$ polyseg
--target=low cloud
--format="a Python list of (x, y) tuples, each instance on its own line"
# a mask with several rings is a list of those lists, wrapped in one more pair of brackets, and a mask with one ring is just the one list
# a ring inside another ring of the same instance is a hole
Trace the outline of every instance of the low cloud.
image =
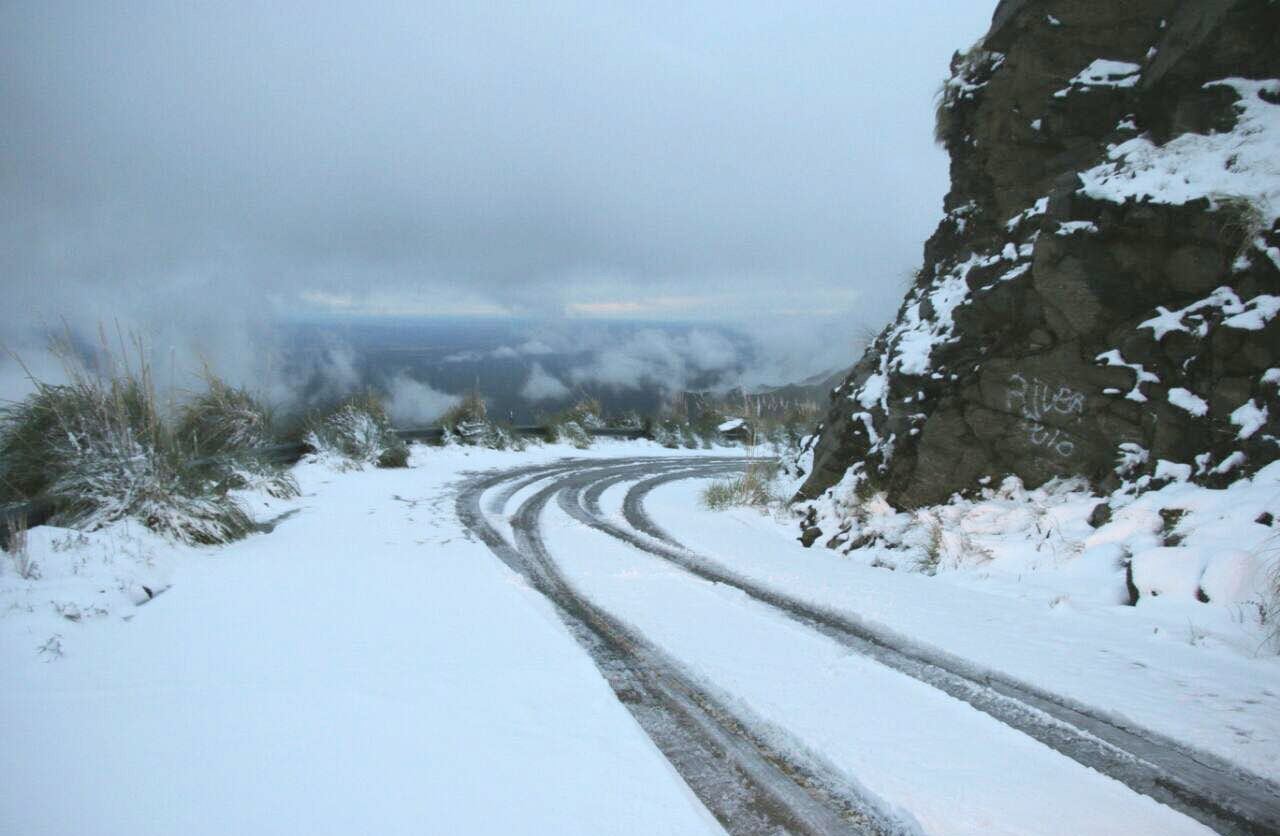
[(734, 376), (744, 361), (739, 348), (724, 333), (707, 329), (697, 329), (675, 334), (656, 329), (643, 329), (616, 343), (600, 348), (589, 361), (574, 368), (570, 373), (571, 380), (580, 383), (594, 383), (618, 389), (635, 389), (655, 385), (670, 391), (685, 389), (695, 378), (704, 381), (709, 377), (718, 381), (727, 376)]
[(430, 425), (458, 401), (459, 397), (441, 392), (426, 384), (404, 375), (398, 375), (388, 383), (387, 410), (394, 424), (400, 427), (412, 427)]
[[(283, 363), (282, 322), (315, 316), (330, 321), (373, 316), (578, 317), (733, 322), (779, 317), (784, 310), (841, 311), (877, 323), (892, 315), (902, 291), (887, 279), (918, 260), (920, 244), (937, 221), (947, 182), (947, 156), (932, 143), (933, 95), (954, 49), (969, 44), (989, 24), (991, 0), (929, 0), (909, 15), (894, 5), (738, 3), (663, 6), (660, 14), (580, 0), (512, 6), (498, 16), (476, 4), (380, 3), (377, 13), (343, 4), (172, 4), (135, 0), (125, 3), (0, 3), (0, 118), (0, 281), (11, 316), (0, 321), (0, 342), (34, 358), (64, 320), (82, 344), (95, 345), (99, 324), (146, 337), (159, 383), (193, 387), (204, 359), (227, 380), (282, 399), (292, 392)], [(580, 367), (578, 377), (626, 387), (647, 378), (669, 385), (735, 369), (715, 346), (675, 346), (671, 354), (640, 341)], [(586, 353), (587, 348), (532, 334), (542, 346), (508, 341), (516, 356)], [(0, 395), (11, 397), (29, 388), (9, 362), (0, 363)], [(331, 391), (351, 383), (338, 362), (319, 372)], [(789, 353), (803, 366), (808, 348)]]
[(549, 373), (538, 363), (534, 363), (529, 376), (522, 388), (521, 395), (525, 400), (533, 402), (559, 400), (568, 396), (571, 390), (557, 378)]

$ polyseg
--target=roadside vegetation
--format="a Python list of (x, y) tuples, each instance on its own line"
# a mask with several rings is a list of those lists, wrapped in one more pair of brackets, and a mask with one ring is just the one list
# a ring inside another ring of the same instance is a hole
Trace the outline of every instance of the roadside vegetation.
[(336, 459), (348, 467), (362, 467), (369, 464), (384, 468), (407, 467), (409, 452), (407, 444), (395, 433), (383, 403), (374, 395), (367, 394), (349, 398), (327, 414), (311, 418), (304, 441), (320, 455)]
[[(206, 367), (195, 389), (160, 400), (142, 341), (120, 339), (115, 349), (104, 336), (97, 350), (89, 352), (66, 343), (54, 347), (63, 364), (62, 383), (30, 379), (35, 391), (21, 402), (0, 406), (0, 506), (47, 502), (54, 523), (93, 530), (127, 518), (183, 543), (216, 544), (238, 539), (257, 529), (238, 493), (252, 490), (283, 499), (297, 494), (298, 487), (280, 460), (282, 447), (300, 442), (341, 468), (408, 466), (409, 447), (397, 434), (384, 404), (373, 392), (351, 397), (325, 411), (280, 420), (252, 391), (230, 384)], [(599, 400), (585, 396), (568, 409), (542, 418), (546, 441), (587, 449), (594, 443), (593, 431), (603, 428), (631, 429), (669, 448), (704, 449), (720, 444), (751, 441), (752, 450), (784, 456), (807, 430), (808, 414), (741, 419), (723, 409), (699, 405), (692, 417), (681, 399), (659, 417), (644, 419), (634, 413), (607, 417)], [(443, 444), (519, 451), (530, 443), (515, 428), (492, 417), (480, 393), (472, 391), (439, 418)], [(743, 477), (712, 487), (707, 506), (762, 505), (772, 501), (772, 470), (757, 464)], [(17, 529), (2, 539), (22, 543)]]
[(528, 444), (507, 423), (495, 421), (489, 415), (486, 403), (477, 391), (472, 391), (440, 417), (439, 422), (443, 432), (442, 442), (446, 445), (459, 445), (483, 447), (500, 450), (524, 450)]
[[(232, 439), (267, 420), (265, 413), (221, 383), (217, 393), (195, 404), (177, 423), (192, 433), (178, 432), (159, 404), (153, 378), (140, 343), (134, 346), (139, 361), (131, 364), (124, 350), (115, 355), (105, 348), (105, 343), (92, 369), (67, 347), (58, 348), (67, 383), (49, 384), (32, 378), (35, 390), (26, 400), (0, 408), (0, 503), (23, 502), (40, 496), (56, 507), (55, 522), (93, 529), (128, 517), (182, 542), (211, 544), (235, 540), (253, 530), (253, 521), (230, 491), (263, 479), (279, 494), (290, 492), (292, 483), (239, 453), (249, 451), (229, 446)], [(219, 425), (223, 434), (205, 431)]]
[(778, 465), (773, 462), (750, 461), (741, 476), (713, 481), (702, 491), (701, 500), (704, 507), (713, 511), (721, 511), (736, 507), (749, 507), (767, 511), (782, 499), (776, 487), (776, 479), (779, 472)]
[(297, 495), (297, 485), (283, 468), (265, 458), (262, 452), (280, 439), (272, 411), (259, 399), (243, 388), (231, 386), (206, 368), (203, 374), (204, 390), (193, 394), (178, 410), (175, 433), (177, 443), (189, 466), (201, 470), (223, 490), (245, 489), (262, 490), (279, 499)]
[(582, 399), (571, 407), (559, 413), (545, 417), (541, 422), (547, 427), (547, 440), (552, 443), (567, 443), (578, 449), (589, 449), (594, 441), (589, 430), (602, 428), (606, 426), (601, 404), (597, 399), (588, 397)]

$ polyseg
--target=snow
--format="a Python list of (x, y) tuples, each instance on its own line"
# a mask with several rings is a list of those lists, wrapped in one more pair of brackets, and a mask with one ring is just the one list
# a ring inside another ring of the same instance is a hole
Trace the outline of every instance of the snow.
[(1142, 595), (1151, 598), (1158, 597), (1177, 598), (1187, 602), (1194, 601), (1200, 588), (1199, 581), (1205, 569), (1207, 557), (1202, 550), (1183, 547), (1155, 547), (1132, 557), (1132, 575), (1134, 584)]
[[(1274, 528), (1254, 522), (1265, 510), (1280, 516), (1280, 462), (1220, 490), (1177, 481), (1113, 509), (1112, 521), (1095, 530), (1086, 521), (1100, 499), (1070, 482), (1027, 491), (1013, 479), (973, 500), (960, 500), (919, 513), (896, 512), (876, 496), (864, 501), (836, 492), (846, 511), (818, 511), (824, 535), (811, 549), (796, 543), (794, 518), (741, 508), (714, 515), (690, 513), (700, 484), (680, 482), (654, 491), (645, 505), (655, 520), (677, 540), (755, 582), (874, 627), (1050, 690), (1218, 755), (1260, 775), (1273, 777), (1280, 754), (1280, 658), (1267, 643), (1268, 624), (1262, 622), (1266, 579), (1278, 566)], [(821, 547), (842, 521), (853, 521), (848, 537), (872, 534), (876, 542), (846, 553)], [(1128, 606), (1124, 562), (1132, 554), (1140, 582), (1163, 593)], [(931, 520), (945, 533), (933, 575), (921, 571)], [(1163, 536), (1165, 508), (1185, 511), (1176, 528), (1183, 541), (1174, 547)], [(1131, 825), (1132, 832), (1159, 832), (1159, 828)], [(929, 754), (930, 769), (945, 756)], [(1197, 587), (1210, 601), (1198, 600)]]
[(887, 376), (882, 373), (877, 373), (870, 376), (860, 388), (855, 399), (867, 410), (877, 405), (882, 405), (887, 396)]
[(1208, 403), (1189, 390), (1181, 387), (1174, 387), (1169, 390), (1167, 398), (1169, 403), (1182, 409), (1195, 416), (1200, 417), (1208, 413)]
[[(699, 680), (716, 688), (735, 708), (769, 730), (772, 742), (818, 756), (912, 827), (929, 834), (1132, 833), (1135, 828), (1164, 833), (1206, 833), (1203, 827), (1015, 732), (986, 715), (922, 683), (872, 661), (819, 633), (800, 627), (784, 615), (725, 586), (704, 581), (594, 531), (583, 532), (557, 507), (545, 512), (548, 547), (577, 588), (653, 640)], [(682, 537), (702, 516), (688, 492), (681, 493), (679, 511), (664, 503), (661, 523), (677, 520)]]
[(746, 423), (742, 418), (733, 418), (718, 425), (717, 430), (722, 433), (729, 432), (744, 427)]
[(1070, 80), (1068, 87), (1054, 93), (1054, 97), (1063, 98), (1075, 90), (1088, 90), (1092, 88), (1127, 88), (1135, 86), (1140, 79), (1141, 67), (1137, 64), (1106, 59), (1096, 59)]
[[(625, 709), (547, 602), (468, 535), (453, 511), (455, 487), (467, 472), (584, 457), (702, 455), (641, 442), (605, 442), (585, 451), (549, 444), (521, 452), (413, 447), (409, 469), (338, 471), (318, 460), (294, 468), (303, 496), (289, 500), (243, 495), (275, 530), (219, 548), (180, 547), (128, 522), (87, 534), (44, 526), (31, 530), (29, 548), (42, 577), (24, 581), (0, 555), (0, 709), (10, 718), (0, 756), (0, 831), (27, 834), (423, 833), (687, 834), (722, 831)], [(1139, 723), (1266, 774), (1280, 755), (1280, 663), (1262, 647), (1257, 593), (1275, 564), (1265, 545), (1275, 530), (1253, 521), (1280, 502), (1280, 462), (1219, 491), (1176, 482), (1115, 507), (1111, 522), (1095, 531), (1085, 521), (1100, 499), (1070, 482), (1028, 491), (1012, 479), (976, 499), (900, 514), (875, 497), (858, 505), (861, 530), (881, 534), (878, 544), (846, 554), (795, 543), (794, 519), (743, 508), (716, 514), (700, 508), (698, 480), (655, 490), (646, 507), (678, 539), (760, 583)], [(706, 583), (570, 519), (553, 502), (544, 513), (546, 543), (572, 584), (670, 654), (687, 674), (780, 746), (822, 761), (911, 828), (930, 833), (1204, 833), (1203, 827), (932, 688), (878, 664), (723, 585)], [(1123, 606), (1126, 554), (1147, 593), (1135, 607)], [(508, 512), (547, 483), (542, 479), (488, 512), (502, 531)], [(859, 500), (829, 498), (821, 523), (834, 529)], [(933, 577), (917, 571), (935, 523), (942, 533)], [(1160, 510), (1181, 509), (1177, 546), (1163, 538)], [(625, 484), (601, 497), (606, 512), (618, 517)]]
[(1269, 416), (1268, 410), (1265, 405), (1259, 406), (1255, 400), (1251, 399), (1231, 413), (1230, 421), (1241, 429), (1237, 434), (1237, 440), (1244, 440), (1249, 438), (1265, 425)]
[(1199, 580), (1199, 586), (1212, 603), (1246, 605), (1256, 599), (1257, 591), (1266, 581), (1261, 575), (1264, 571), (1257, 557), (1250, 552), (1238, 549), (1226, 549), (1214, 553), (1209, 559)]
[(1176, 482), (1186, 482), (1191, 478), (1193, 470), (1191, 465), (1158, 458), (1154, 474), (1155, 480), (1170, 480)]
[[(931, 358), (933, 347), (949, 340), (954, 329), (953, 311), (967, 300), (969, 289), (966, 279), (969, 272), (977, 266), (989, 266), (1002, 260), (1002, 255), (982, 256), (975, 254), (933, 282), (929, 287), (914, 292), (912, 300), (889, 332), (889, 368), (902, 374), (921, 376), (931, 371)], [(926, 298), (932, 310), (932, 316), (926, 316), (922, 310)]]
[(1246, 463), (1247, 457), (1242, 451), (1235, 451), (1228, 455), (1223, 461), (1213, 468), (1212, 473), (1220, 475), (1225, 474)]
[[(583, 452), (548, 445), (519, 454), (478, 450), (414, 448), (411, 469), (337, 472), (317, 462), (294, 468), (304, 497), (286, 502), (254, 497), (264, 515), (297, 510), (269, 533), (216, 549), (177, 546), (127, 523), (88, 535), (47, 528), (32, 529), (30, 549), (44, 571), (39, 581), (20, 581), (6, 564), (0, 574), (0, 709), (8, 720), (0, 753), (0, 832), (29, 835), (82, 833), (109, 836), (228, 834), (613, 833), (718, 833), (722, 831), (621, 704), (545, 601), (463, 531), (452, 512), (451, 484), (464, 470), (527, 464), (567, 455), (664, 455), (656, 445), (618, 442)], [(140, 584), (170, 585), (152, 601), (133, 606)]]
[(1226, 196), (1245, 200), (1260, 213), (1259, 224), (1269, 228), (1280, 214), (1280, 160), (1274, 152), (1280, 144), (1280, 107), (1261, 99), (1260, 92), (1280, 93), (1280, 82), (1230, 78), (1208, 83), (1204, 87), (1229, 87), (1239, 95), (1237, 124), (1232, 132), (1204, 134), (1187, 133), (1159, 146), (1143, 135), (1117, 145), (1109, 153), (1110, 161), (1082, 173), (1082, 192), (1093, 197), (1120, 203), (1128, 199), (1148, 199), (1158, 203), (1179, 204), (1206, 197), (1218, 204)]
[[(1258, 330), (1274, 313), (1271, 299), (1280, 302), (1276, 297), (1260, 295), (1246, 303), (1242, 301), (1232, 288), (1224, 286), (1216, 289), (1208, 296), (1175, 311), (1157, 305), (1157, 316), (1140, 323), (1137, 328), (1150, 328), (1156, 341), (1162, 340), (1166, 334), (1175, 331), (1184, 331), (1201, 338), (1208, 334), (1209, 325), (1202, 311), (1219, 309), (1226, 318), (1222, 324), (1248, 330)], [(1262, 324), (1252, 325), (1257, 317), (1262, 317)]]
[[(1047, 210), (1048, 202), (1048, 196), (1037, 199), (1032, 206), (1009, 219), (1005, 225), (1007, 230), (1011, 232), (1021, 223), (1034, 217), (1044, 215)], [(1039, 130), (1039, 119), (1031, 124), (1034, 129)]]
[(1068, 221), (1060, 223), (1056, 234), (1060, 236), (1069, 236), (1079, 232), (1088, 233), (1097, 233), (1099, 230), (1096, 224), (1090, 221)]
[(1000, 282), (1012, 281), (1028, 273), (1033, 265), (1029, 261), (1018, 265), (1002, 274), (998, 280)]
[(1147, 398), (1141, 391), (1141, 384), (1145, 382), (1159, 383), (1159, 377), (1153, 373), (1149, 372), (1140, 364), (1126, 362), (1119, 350), (1114, 349), (1096, 356), (1095, 360), (1103, 362), (1110, 366), (1116, 366), (1128, 368), (1134, 371), (1136, 376), (1133, 388), (1125, 394), (1125, 398), (1140, 403), (1146, 402)]
[(1280, 296), (1260, 294), (1245, 304), (1246, 310), (1224, 320), (1223, 324), (1230, 327), (1246, 330), (1262, 330), (1270, 320), (1280, 313)]

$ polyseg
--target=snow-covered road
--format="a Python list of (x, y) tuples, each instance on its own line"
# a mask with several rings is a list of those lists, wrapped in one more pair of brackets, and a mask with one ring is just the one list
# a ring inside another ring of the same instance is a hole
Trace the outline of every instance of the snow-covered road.
[[(1135, 701), (1141, 682), (1108, 670), (1117, 698), (1068, 676), (1083, 649), (1118, 655), (1085, 625), (1063, 619), (1045, 628), (1011, 605), (1027, 636), (1009, 636), (1007, 624), (975, 616), (987, 599), (926, 578), (853, 567), (792, 543), (790, 531), (754, 511), (711, 513), (697, 506), (701, 480), (742, 466), (734, 451), (667, 451), (652, 445), (613, 443), (582, 453), (552, 446), (518, 453), (417, 449), (407, 470), (337, 472), (315, 461), (296, 468), (304, 497), (284, 502), (258, 497), (267, 516), (294, 511), (270, 533), (218, 549), (179, 548), (130, 525), (89, 535), (42, 527), (30, 533), (45, 579), (27, 582), (0, 573), (0, 710), (7, 719), (0, 757), (0, 832), (29, 834), (414, 833), (646, 834), (661, 833), (1169, 833), (1277, 832), (1277, 792), (1255, 749), (1201, 752), (1212, 718), (1174, 720)], [(1206, 676), (1241, 678), (1253, 668), (1203, 656)], [(1266, 712), (1238, 720), (1269, 752)], [(1148, 704), (1169, 700), (1164, 668), (1154, 666)], [(140, 607), (132, 591), (142, 584), (167, 591)], [(1029, 658), (1055, 644), (1061, 660)], [(890, 617), (894, 595), (909, 615)]]
[[(844, 795), (909, 829), (931, 832), (1132, 832), (1136, 821), (1158, 832), (1194, 832), (1198, 826), (1145, 796), (1154, 796), (1224, 832), (1250, 832), (1278, 819), (1275, 786), (1130, 724), (1121, 726), (1102, 713), (937, 653), (752, 582), (649, 535), (664, 536), (642, 512), (638, 497), (657, 484), (724, 470), (723, 463), (704, 461), (560, 470), (539, 481), (529, 475), (498, 496), (491, 509), (510, 512), (512, 542), (528, 559), (563, 573), (567, 589), (551, 593), (592, 601), (665, 654), (664, 662), (733, 715), (735, 725), (810, 772), (847, 785)], [(599, 500), (620, 485), (632, 487), (616, 521), (605, 519)], [(558, 493), (561, 508), (542, 511)]]

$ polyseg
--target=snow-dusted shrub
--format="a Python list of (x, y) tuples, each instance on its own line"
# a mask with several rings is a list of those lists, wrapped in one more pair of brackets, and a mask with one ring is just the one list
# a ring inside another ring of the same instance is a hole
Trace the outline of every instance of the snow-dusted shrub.
[(547, 419), (546, 423), (548, 439), (553, 443), (568, 443), (579, 449), (586, 449), (591, 446), (593, 440), (589, 430), (605, 426), (599, 401), (593, 398), (587, 398), (580, 401), (572, 407)]
[(587, 449), (591, 447), (593, 439), (589, 432), (579, 423), (571, 419), (558, 418), (547, 422), (547, 438), (552, 443), (564, 443), (569, 444), (578, 449)]
[(696, 449), (702, 445), (701, 441), (695, 431), (686, 421), (673, 418), (654, 420), (649, 430), (649, 437), (658, 444), (670, 449), (677, 449), (681, 448)]
[(648, 433), (649, 438), (659, 445), (667, 448), (674, 449), (679, 447), (679, 436), (672, 429), (670, 423), (663, 421), (654, 421), (649, 428)]
[(526, 446), (524, 440), (506, 427), (489, 418), (486, 404), (477, 392), (471, 392), (439, 418), (445, 444), (457, 444), (503, 450), (509, 449), (522, 450)]
[(625, 413), (611, 415), (606, 419), (605, 426), (612, 428), (623, 429), (630, 429), (638, 431), (644, 430), (645, 422), (637, 412), (631, 411)]
[(701, 497), (702, 503), (707, 509), (715, 511), (725, 510), (731, 507), (744, 506), (763, 509), (778, 501), (779, 497), (774, 488), (774, 480), (778, 473), (777, 466), (773, 464), (751, 463), (743, 475), (734, 478), (714, 481), (703, 490)]
[(220, 543), (246, 535), (254, 525), (241, 506), (203, 474), (190, 467), (181, 448), (162, 421), (148, 367), (143, 364), (139, 370), (119, 366), (112, 357), (104, 356), (105, 371), (90, 372), (64, 351), (68, 384), (50, 385), (35, 381), (36, 391), (25, 400), (0, 410), (0, 501), (22, 501), (42, 495), (54, 502), (58, 521), (92, 529), (126, 517), (136, 518), (152, 529), (186, 542)]
[(393, 429), (386, 410), (378, 399), (369, 394), (347, 400), (326, 416), (312, 420), (306, 436), (306, 443), (323, 456), (333, 457), (357, 468), (366, 464), (387, 468), (407, 466), (408, 447)]
[(297, 484), (282, 468), (264, 459), (261, 452), (275, 441), (270, 411), (256, 398), (244, 389), (231, 386), (207, 370), (204, 375), (205, 389), (188, 400), (179, 413), (175, 437), (194, 467), (204, 472), (211, 479), (230, 489), (259, 489), (279, 498), (297, 496)]

